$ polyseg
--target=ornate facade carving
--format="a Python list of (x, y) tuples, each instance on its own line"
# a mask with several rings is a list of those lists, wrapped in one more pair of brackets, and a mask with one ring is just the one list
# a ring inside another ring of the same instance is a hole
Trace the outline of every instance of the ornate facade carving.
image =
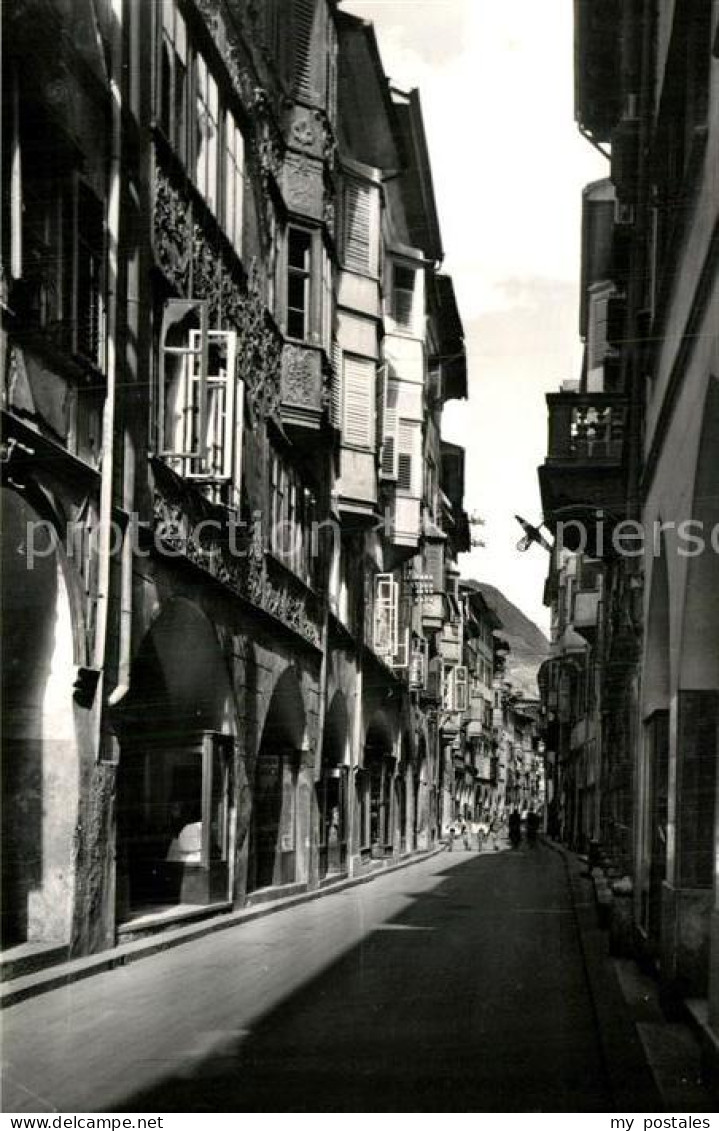
[(292, 345), (286, 345), (283, 353), (282, 376), (282, 402), (301, 406), (319, 411), (322, 406), (322, 380), (319, 354), (315, 351)]
[[(285, 570), (273, 570), (265, 551), (261, 518), (257, 512), (248, 524), (237, 523), (232, 534), (227, 526), (226, 516), (210, 507), (194, 488), (182, 482), (160, 460), (154, 460), (153, 528), (155, 547), (160, 555), (164, 546), (174, 558), (180, 556), (206, 572), (231, 591), (274, 618), (316, 647), (320, 647), (321, 635), (314, 594)], [(195, 535), (200, 523), (209, 516), (224, 523), (224, 530), (204, 528), (200, 538)]]
[(211, 325), (234, 329), (238, 332), (238, 374), (245, 383), (253, 426), (279, 412), (282, 339), (264, 305), (260, 273), (253, 261), (247, 282), (242, 280), (233, 253), (218, 239), (211, 241), (202, 225), (193, 221), (190, 191), (187, 186), (181, 186), (166, 172), (158, 160), (154, 222), (154, 243), (157, 262), (178, 294), (207, 300)]

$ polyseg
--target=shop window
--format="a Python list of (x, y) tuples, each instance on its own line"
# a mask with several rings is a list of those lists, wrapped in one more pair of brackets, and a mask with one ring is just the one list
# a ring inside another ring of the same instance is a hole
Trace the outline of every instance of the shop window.
[(135, 912), (173, 904), (202, 904), (228, 899), (233, 797), (233, 744), (230, 738), (214, 733), (202, 733), (158, 745), (148, 745), (139, 753), (128, 752), (125, 773), (125, 793), (121, 816), (121, 842), (128, 862), (130, 907)]
[(187, 131), (188, 48), (186, 26), (174, 0), (163, 0), (159, 74), (158, 113), (159, 124), (176, 153), (183, 162), (186, 158)]
[(310, 328), (311, 296), (312, 234), (307, 229), (289, 226), (287, 237), (287, 275), (286, 312), (287, 333), (290, 338), (302, 341), (307, 340)]

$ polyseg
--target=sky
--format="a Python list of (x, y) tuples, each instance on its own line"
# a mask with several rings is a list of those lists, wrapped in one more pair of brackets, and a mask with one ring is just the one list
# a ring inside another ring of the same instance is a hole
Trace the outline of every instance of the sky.
[(468, 355), (469, 400), (448, 404), (442, 421), (445, 438), (467, 448), (465, 508), (484, 517), (485, 526), (472, 529), (487, 545), (459, 558), (462, 574), (495, 584), (546, 632), (549, 616), (541, 601), (547, 568), (547, 552), (535, 545), (523, 555), (515, 549), (522, 532), (513, 517), (516, 512), (536, 524), (542, 518), (536, 467), (544, 460), (547, 435), (545, 393), (578, 376), (581, 362), (578, 316), (581, 191), (585, 183), (608, 175), (607, 162), (580, 136), (573, 118), (573, 5), (566, 0), (347, 0), (342, 9), (374, 22), (385, 71), (398, 86), (420, 90), (445, 253), (443, 269), (452, 275), (464, 324)]

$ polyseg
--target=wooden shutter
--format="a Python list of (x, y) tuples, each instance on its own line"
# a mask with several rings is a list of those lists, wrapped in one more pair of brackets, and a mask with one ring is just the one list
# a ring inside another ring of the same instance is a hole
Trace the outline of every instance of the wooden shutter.
[(348, 180), (345, 185), (343, 205), (343, 247), (344, 265), (351, 270), (362, 273), (375, 275), (377, 271), (377, 233), (376, 212), (378, 201), (377, 191), (371, 186), (355, 180)]
[(333, 340), (331, 353), (333, 370), (331, 386), (330, 417), (332, 426), (338, 430), (342, 429), (342, 397), (343, 375), (343, 351), (337, 342)]
[(398, 642), (397, 621), (398, 599), (398, 586), (391, 573), (376, 574), (375, 581), (373, 638), (373, 648), (378, 655), (391, 658), (396, 654)]
[(398, 430), (397, 483), (398, 488), (410, 495), (416, 495), (415, 485), (416, 469), (415, 448), (418, 425), (413, 421), (400, 420)]
[(434, 592), (444, 592), (444, 545), (440, 542), (433, 542), (425, 544), (425, 571), (432, 579)]
[(380, 380), (384, 389), (381, 417), (377, 417), (382, 431), (382, 440), (380, 470), (381, 478), (397, 480), (398, 475), (398, 459), (400, 448), (398, 433), (399, 424), (398, 415), (398, 406), (399, 392), (398, 383), (388, 376), (389, 367), (385, 365)]
[(293, 0), (292, 14), (293, 78), (293, 94), (298, 98), (313, 101), (317, 99), (318, 93), (314, 79), (314, 69), (313, 34), (315, 18), (316, 0)]
[(590, 301), (588, 347), (588, 370), (593, 370), (602, 366), (606, 357), (607, 349), (607, 321), (609, 294), (606, 292), (600, 294), (592, 295)]
[(373, 449), (375, 434), (374, 427), (375, 405), (375, 362), (344, 353), (343, 358), (343, 441), (349, 445)]

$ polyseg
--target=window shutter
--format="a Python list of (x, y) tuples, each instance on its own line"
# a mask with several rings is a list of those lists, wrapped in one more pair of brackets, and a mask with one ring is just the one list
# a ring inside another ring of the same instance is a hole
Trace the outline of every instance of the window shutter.
[(313, 32), (315, 17), (316, 0), (293, 0), (292, 15), (292, 39), (294, 55), (294, 80), (293, 84), (295, 97), (313, 101), (318, 97), (313, 72)]
[(607, 349), (607, 334), (608, 294), (592, 295), (590, 308), (588, 342), (588, 369), (593, 370), (602, 366), (606, 357)]
[[(170, 299), (165, 304), (161, 332), (158, 400), (158, 445), (160, 454), (166, 456), (173, 455), (201, 459), (205, 457), (204, 445), (206, 433), (208, 353), (207, 304), (201, 301)], [(184, 369), (183, 385), (179, 407), (183, 418), (181, 435), (173, 429), (169, 435), (167, 425), (168, 359), (178, 358)], [(181, 324), (190, 317), (200, 321), (200, 330), (190, 329), (187, 337), (179, 344), (170, 344), (171, 337), (182, 333)]]
[(455, 686), (454, 675), (455, 671), (454, 667), (447, 665), (443, 665), (442, 670), (442, 705), (444, 711), (455, 711)]
[(455, 668), (454, 676), (455, 688), (455, 710), (460, 711), (466, 711), (468, 708), (468, 679), (467, 668), (464, 666), (459, 666)]
[(411, 421), (400, 420), (398, 431), (397, 484), (399, 489), (411, 495), (416, 495), (415, 484), (415, 444), (418, 425)]
[(427, 640), (423, 637), (416, 639), (412, 647), (409, 666), (409, 689), (422, 690), (427, 686)]
[(343, 352), (337, 341), (332, 342), (332, 359), (333, 371), (331, 387), (331, 401), (330, 405), (331, 423), (338, 431), (342, 426), (342, 402)]
[(348, 444), (369, 449), (374, 448), (375, 382), (375, 363), (371, 360), (343, 354), (343, 441)]
[(347, 268), (362, 273), (375, 275), (377, 271), (377, 235), (376, 212), (378, 201), (378, 194), (372, 186), (357, 181), (349, 180), (346, 184), (344, 194), (343, 225), (343, 241), (344, 263)]
[(398, 669), (408, 669), (410, 662), (410, 629), (407, 627), (402, 635), (402, 639), (399, 640), (396, 651), (393, 657), (392, 664), (393, 668)]
[(388, 376), (389, 368), (386, 364), (381, 375), (384, 391), (381, 419), (382, 440), (380, 474), (383, 479), (398, 479), (398, 459), (400, 447), (398, 436), (398, 403), (399, 393), (398, 384)]
[(433, 542), (425, 544), (425, 572), (432, 578), (433, 586), (433, 592), (444, 592), (444, 550), (443, 543), (439, 542)]
[(398, 586), (391, 573), (376, 574), (375, 584), (373, 648), (378, 655), (389, 658), (393, 657), (397, 651), (397, 624)]

